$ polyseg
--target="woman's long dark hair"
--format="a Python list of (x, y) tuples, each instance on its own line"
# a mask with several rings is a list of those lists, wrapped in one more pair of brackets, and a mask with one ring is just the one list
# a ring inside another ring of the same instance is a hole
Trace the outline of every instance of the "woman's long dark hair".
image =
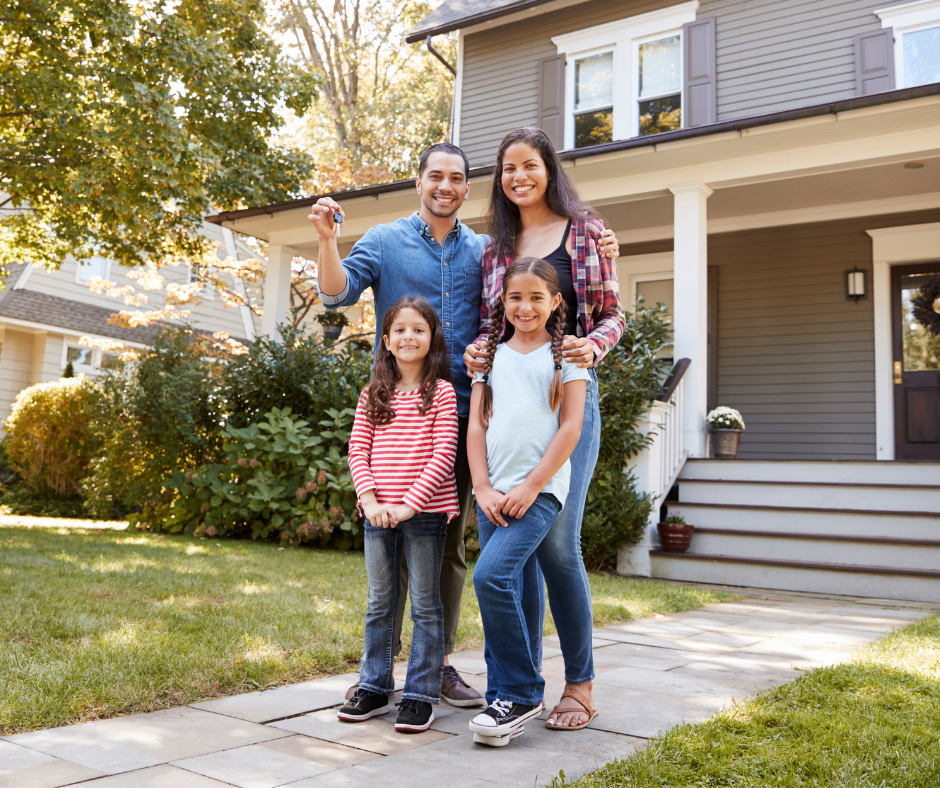
[(549, 207), (556, 215), (576, 221), (591, 218), (600, 219), (599, 215), (589, 206), (582, 202), (574, 185), (566, 173), (550, 139), (545, 132), (535, 127), (520, 127), (508, 133), (499, 146), (487, 213), (488, 231), (493, 239), (498, 256), (508, 256), (511, 260), (515, 255), (516, 238), (520, 228), (520, 210), (505, 194), (502, 187), (502, 170), (505, 151), (514, 144), (523, 143), (535, 149), (545, 164), (548, 172), (548, 185), (545, 197)]
[[(382, 327), (382, 337), (388, 336), (392, 326), (401, 311), (406, 308), (414, 309), (427, 323), (431, 332), (429, 352), (424, 361), (424, 367), (420, 388), (422, 400), (417, 409), (423, 416), (430, 409), (439, 379), (450, 381), (450, 362), (439, 317), (428, 301), (419, 296), (405, 295), (398, 299), (385, 314)], [(372, 425), (377, 426), (390, 423), (396, 415), (390, 404), (395, 392), (395, 385), (401, 378), (394, 355), (386, 347), (384, 341), (380, 341), (368, 389), (367, 413)]]
[[(562, 372), (562, 345), (566, 322), (566, 302), (561, 298), (546, 326), (551, 338), (551, 348), (554, 366), (554, 371), (549, 392), (549, 403), (553, 413), (561, 404), (564, 396)], [(499, 338), (502, 333), (505, 308), (502, 297), (497, 302), (492, 313), (485, 346), (485, 356), (483, 380), (483, 393), (480, 403), (480, 414), (482, 426), (488, 426), (493, 411), (492, 390), (489, 384), (489, 375), (492, 369)], [(513, 262), (504, 275), (502, 287), (502, 296), (507, 293), (509, 281), (515, 276), (523, 274), (532, 274), (543, 282), (553, 298), (561, 292), (557, 273), (552, 265), (541, 258), (526, 257)]]

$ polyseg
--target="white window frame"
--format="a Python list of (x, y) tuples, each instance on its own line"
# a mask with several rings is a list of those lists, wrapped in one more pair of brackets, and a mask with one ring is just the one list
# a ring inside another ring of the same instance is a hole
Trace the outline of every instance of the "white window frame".
[(916, 0), (918, 1), (874, 11), (881, 21), (883, 28), (893, 28), (894, 44), (895, 79), (897, 89), (908, 87), (904, 73), (903, 38), (905, 34), (911, 33), (940, 26), (940, 0)]
[[(631, 128), (634, 132), (629, 136), (640, 136), (639, 125), (640, 116), (639, 112), (640, 94), (640, 78), (639, 57), (641, 45), (655, 41), (679, 35), (679, 51), (680, 55), (679, 70), (679, 88), (680, 102), (683, 91), (684, 73), (684, 48), (682, 38), (682, 25), (673, 30), (669, 30), (634, 39), (632, 43), (632, 55), (631, 66), (633, 73), (633, 96), (631, 110)], [(675, 93), (667, 93), (656, 96), (646, 97), (646, 100), (673, 95)], [(685, 127), (684, 118), (684, 113), (681, 113), (682, 123), (681, 127)]]
[(558, 36), (552, 38), (558, 53), (566, 57), (565, 109), (565, 150), (574, 148), (574, 60), (608, 51), (614, 52), (613, 119), (613, 140), (621, 140), (639, 136), (638, 61), (640, 44), (681, 33), (684, 25), (695, 21), (699, 0), (692, 0), (674, 6)]
[(61, 361), (61, 369), (65, 369), (68, 363), (68, 349), (71, 347), (84, 350), (86, 349), (90, 351), (91, 364), (73, 364), (73, 369), (76, 373), (81, 372), (88, 374), (97, 374), (100, 364), (100, 350), (95, 348), (84, 348), (77, 342), (70, 342), (67, 336), (63, 342)]
[[(576, 62), (591, 57), (611, 53), (612, 59), (611, 111), (616, 118), (617, 95), (618, 97), (617, 54), (615, 46), (605, 46), (580, 52), (570, 58), (570, 66), (566, 66), (566, 80), (565, 89), (566, 95), (566, 127), (565, 131), (566, 143), (565, 148), (573, 148), (575, 136), (575, 116), (603, 110), (603, 106), (592, 109), (575, 110), (575, 84)], [(571, 142), (567, 145), (569, 122), (571, 127)], [(570, 103), (570, 112), (567, 108)]]
[[(112, 261), (108, 258), (104, 258), (96, 255), (94, 259), (103, 260), (105, 264), (105, 269), (103, 279), (105, 280), (109, 280)], [(75, 279), (76, 283), (85, 286), (88, 284), (88, 280), (82, 280), (81, 276), (82, 272), (82, 262), (77, 262)]]

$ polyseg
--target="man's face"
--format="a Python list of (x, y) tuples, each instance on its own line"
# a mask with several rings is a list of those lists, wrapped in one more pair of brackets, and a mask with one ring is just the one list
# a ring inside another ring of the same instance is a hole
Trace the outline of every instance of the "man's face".
[(461, 156), (442, 152), (434, 152), (428, 157), (426, 169), (416, 180), (416, 188), (424, 207), (435, 216), (445, 218), (452, 216), (464, 202), (469, 192), (469, 185), (466, 178), (464, 161)]

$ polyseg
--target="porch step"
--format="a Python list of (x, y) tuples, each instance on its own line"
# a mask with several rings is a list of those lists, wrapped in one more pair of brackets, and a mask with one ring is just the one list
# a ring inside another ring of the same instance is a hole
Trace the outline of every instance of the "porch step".
[(702, 527), (697, 526), (688, 554), (760, 559), (771, 555), (776, 560), (803, 562), (807, 560), (817, 563), (915, 570), (940, 571), (940, 540), (899, 538), (895, 537), (870, 537), (824, 534), (796, 534), (786, 531), (755, 530)]
[(693, 553), (678, 554), (651, 550), (652, 576), (659, 578), (720, 584), (915, 601), (940, 602), (940, 570), (911, 569), (764, 558), (753, 558)]
[(862, 461), (720, 460), (706, 459), (689, 459), (683, 468), (682, 477), (689, 478), (721, 480), (829, 483), (891, 485), (940, 485), (940, 464), (933, 462)]
[(940, 516), (931, 512), (912, 512), (852, 510), (793, 506), (773, 507), (758, 505), (695, 503), (669, 503), (669, 511), (673, 513), (679, 511), (688, 522), (699, 528), (722, 528), (760, 532), (767, 531), (814, 535), (827, 534), (840, 537), (886, 537), (915, 540), (940, 540)]
[(829, 508), (856, 511), (928, 512), (940, 515), (940, 486), (934, 485), (780, 481), (730, 480), (691, 478), (683, 473), (679, 479), (680, 503), (706, 503), (760, 505), (772, 507)]

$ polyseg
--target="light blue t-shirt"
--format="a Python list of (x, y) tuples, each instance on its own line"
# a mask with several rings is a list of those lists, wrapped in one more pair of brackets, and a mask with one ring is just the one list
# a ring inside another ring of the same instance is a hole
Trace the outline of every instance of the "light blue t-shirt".
[[(561, 407), (553, 413), (549, 404), (549, 391), (554, 372), (554, 363), (549, 342), (528, 354), (521, 354), (504, 344), (497, 346), (489, 381), (493, 394), (493, 411), (486, 434), (487, 460), (490, 483), (495, 490), (506, 493), (524, 481), (541, 460), (559, 427)], [(553, 494), (563, 507), (569, 489), (570, 461), (566, 462), (540, 492)], [(588, 371), (562, 360), (562, 383), (578, 380), (590, 380)], [(482, 383), (482, 374), (478, 373), (474, 384)]]

